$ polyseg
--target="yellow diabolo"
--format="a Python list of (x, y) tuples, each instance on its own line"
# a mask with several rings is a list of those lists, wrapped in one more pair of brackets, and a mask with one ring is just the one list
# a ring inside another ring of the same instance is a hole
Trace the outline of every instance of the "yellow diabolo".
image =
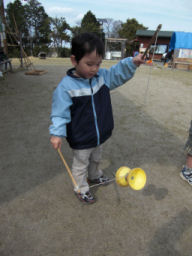
[(140, 168), (129, 169), (131, 168), (124, 166), (118, 169), (115, 176), (116, 182), (118, 185), (123, 186), (127, 186), (129, 185), (132, 189), (136, 190), (140, 190), (145, 186), (146, 182), (146, 174), (144, 170)]
[(127, 186), (129, 185), (128, 180), (128, 175), (131, 170), (129, 167), (123, 166), (121, 167), (117, 170), (115, 177), (116, 179), (116, 183), (120, 185), (121, 186)]
[(135, 168), (131, 170), (128, 176), (128, 183), (131, 188), (135, 190), (139, 190), (143, 189), (146, 183), (146, 174), (144, 170), (140, 168)]

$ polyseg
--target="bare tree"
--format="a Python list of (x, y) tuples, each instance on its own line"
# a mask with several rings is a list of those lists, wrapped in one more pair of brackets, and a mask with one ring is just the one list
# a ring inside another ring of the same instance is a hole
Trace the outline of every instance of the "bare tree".
[(107, 38), (111, 37), (111, 33), (113, 25), (114, 20), (111, 18), (105, 18), (107, 19), (103, 19), (103, 28), (105, 32), (105, 34)]
[(120, 30), (122, 25), (122, 21), (118, 20), (115, 20), (113, 23), (113, 25), (111, 33), (111, 37), (117, 38), (121, 37), (119, 35), (119, 30)]
[(108, 38), (113, 37), (118, 38), (119, 36), (118, 31), (121, 27), (122, 22), (119, 20), (114, 20), (111, 18), (103, 18), (101, 19), (102, 18), (98, 19), (98, 20), (102, 26), (105, 34), (105, 37)]

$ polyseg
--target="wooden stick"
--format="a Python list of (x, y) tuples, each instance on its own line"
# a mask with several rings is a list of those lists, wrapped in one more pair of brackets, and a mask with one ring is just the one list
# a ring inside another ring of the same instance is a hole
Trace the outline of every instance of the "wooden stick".
[(63, 156), (63, 154), (62, 154), (60, 149), (58, 147), (58, 152), (63, 163), (66, 168), (67, 171), (69, 175), (70, 176), (73, 183), (73, 184), (77, 190), (78, 193), (80, 193), (80, 189), (79, 191), (78, 186), (75, 180), (69, 167)]
[(156, 30), (149, 43), (142, 57), (143, 60), (147, 54), (148, 51), (150, 47), (154, 42), (156, 37), (160, 30), (162, 26), (163, 25), (159, 24)]

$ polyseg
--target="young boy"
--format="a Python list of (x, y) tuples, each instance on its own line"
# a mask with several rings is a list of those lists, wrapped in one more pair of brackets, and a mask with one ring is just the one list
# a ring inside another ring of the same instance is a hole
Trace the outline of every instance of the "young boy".
[(104, 54), (104, 47), (102, 41), (95, 35), (91, 33), (85, 33), (77, 36), (72, 40), (71, 61), (74, 68), (68, 70), (66, 75), (55, 90), (53, 96), (52, 111), (51, 115), (52, 125), (50, 126), (51, 142), (54, 148), (57, 149), (61, 147), (62, 137), (65, 137), (73, 151), (72, 174), (78, 186), (79, 193), (75, 187), (75, 193), (80, 200), (87, 203), (94, 203), (96, 199), (91, 193), (89, 189), (89, 184), (107, 184), (109, 180), (98, 167), (101, 159), (102, 144), (111, 136), (114, 125), (110, 95), (111, 90), (123, 84), (133, 77), (136, 67), (145, 62), (140, 54), (133, 58), (127, 58), (122, 60), (116, 65), (112, 66), (109, 70), (100, 68)]
[(183, 167), (180, 173), (181, 178), (188, 182), (191, 186), (192, 184), (192, 120), (191, 122), (191, 126), (190, 126), (188, 139), (185, 146), (185, 150), (187, 154), (186, 163)]

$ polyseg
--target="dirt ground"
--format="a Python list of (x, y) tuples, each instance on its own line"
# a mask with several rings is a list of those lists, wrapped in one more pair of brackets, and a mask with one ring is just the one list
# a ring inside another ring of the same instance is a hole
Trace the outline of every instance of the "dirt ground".
[[(83, 204), (74, 196), (71, 181), (58, 155), (50, 145), (48, 132), (52, 93), (57, 84), (70, 66), (69, 59), (50, 59), (42, 60), (32, 59), (36, 69), (43, 69), (48, 72), (41, 76), (26, 76), (22, 70), (7, 74), (4, 80), (0, 80), (0, 141), (1, 145), (0, 156), (0, 256), (163, 256), (191, 256), (192, 218), (192, 187), (180, 178), (179, 173), (185, 159), (183, 147), (187, 137), (191, 117), (192, 101), (192, 72), (167, 69), (160, 66), (142, 66), (137, 70), (134, 78), (125, 85), (111, 92), (115, 123), (115, 129), (112, 136), (104, 145), (103, 161), (101, 166), (106, 174), (112, 177), (118, 168), (125, 165), (131, 168), (140, 167), (146, 171), (147, 177), (147, 183), (144, 189), (140, 191), (135, 191), (128, 187), (120, 187), (114, 183), (104, 187), (97, 187), (92, 190), (98, 200), (96, 204), (87, 206)], [(72, 152), (64, 140), (62, 151), (67, 162), (71, 166)], [(115, 61), (104, 61), (103, 65), (107, 67), (115, 63)]]

